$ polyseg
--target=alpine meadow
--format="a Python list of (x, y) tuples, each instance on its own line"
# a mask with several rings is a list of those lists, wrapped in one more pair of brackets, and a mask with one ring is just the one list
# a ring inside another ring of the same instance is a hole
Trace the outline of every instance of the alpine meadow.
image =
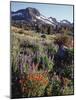
[[(66, 5), (60, 4), (62, 5), (56, 4), (43, 4), (37, 3), (17, 2), (12, 1), (11, 4), (10, 16), (11, 18), (11, 29), (10, 33), (11, 39), (11, 65), (11, 98), (22, 98), (39, 97), (56, 96), (73, 95), (74, 93), (74, 22), (69, 19), (67, 19), (65, 12), (68, 11), (67, 17), (68, 16), (72, 19), (73, 19), (72, 13), (74, 9), (73, 5)], [(61, 12), (60, 8), (59, 11), (54, 10), (54, 7), (52, 8), (51, 6), (56, 6), (55, 10), (56, 9), (59, 7), (66, 9), (64, 12), (64, 10)], [(55, 16), (56, 17), (51, 16), (53, 15), (52, 12), (56, 14), (55, 15), (64, 17), (64, 19), (60, 20)], [(69, 9), (71, 9), (70, 13), (69, 11)], [(49, 5), (49, 9), (48, 11), (48, 7)], [(46, 10), (44, 10), (45, 8), (46, 6)], [(63, 15), (60, 14), (63, 13)], [(14, 7), (14, 11), (13, 9)]]

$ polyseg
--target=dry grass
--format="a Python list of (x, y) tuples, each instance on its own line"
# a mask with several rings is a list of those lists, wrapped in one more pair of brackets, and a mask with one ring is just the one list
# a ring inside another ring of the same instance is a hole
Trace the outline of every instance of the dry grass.
[(21, 29), (22, 28), (11, 27), (11, 31), (12, 33), (15, 37), (21, 39), (19, 40), (24, 40), (33, 42), (33, 41), (37, 43), (37, 42), (40, 43), (45, 42), (46, 44), (50, 43), (54, 41), (54, 37), (55, 38), (57, 37), (54, 35), (46, 35), (46, 38), (42, 38), (40, 33), (38, 33), (33, 31), (29, 31)]
[(34, 31), (29, 31), (31, 30), (27, 31), (29, 30), (24, 30), (21, 28), (13, 27), (12, 25), (11, 30), (13, 36), (14, 34), (14, 36), (22, 41), (24, 41), (24, 40), (29, 42), (32, 43), (33, 42), (42, 44), (43, 43), (48, 44), (52, 43), (56, 40), (58, 40), (59, 42), (59, 40), (64, 42), (64, 43), (68, 48), (69, 46), (69, 48), (74, 46), (73, 43), (73, 38), (71, 36), (65, 35), (65, 36), (60, 34), (56, 34), (50, 35), (45, 34), (45, 36), (46, 38), (41, 37), (41, 34)]

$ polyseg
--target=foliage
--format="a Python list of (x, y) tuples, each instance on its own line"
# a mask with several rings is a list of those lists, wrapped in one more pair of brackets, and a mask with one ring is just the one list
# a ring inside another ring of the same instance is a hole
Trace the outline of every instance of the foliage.
[(23, 96), (25, 97), (29, 97), (42, 96), (44, 95), (44, 90), (46, 86), (48, 83), (48, 79), (45, 77), (40, 73), (33, 73), (35, 74), (31, 73), (33, 74), (28, 74), (27, 76), (27, 80), (22, 80), (20, 81), (22, 88)]
[[(68, 35), (64, 34), (63, 36), (61, 35), (52, 35), (48, 34), (50, 35), (38, 33), (37, 33), (29, 31), (23, 30), (23, 32), (21, 31), (21, 33), (17, 33), (21, 30), (16, 29), (15, 28), (15, 32), (12, 32), (11, 52), (11, 69), (12, 75), (12, 90), (13, 98), (20, 97), (29, 97), (46, 96), (55, 96), (62, 95), (73, 94), (74, 84), (73, 85), (74, 75), (73, 77), (74, 71), (74, 51), (73, 47), (69, 48), (69, 45), (72, 41), (71, 37)], [(58, 65), (55, 61), (55, 55), (56, 55), (58, 50), (58, 45), (62, 45), (66, 45), (67, 46), (67, 49), (65, 48), (66, 53), (64, 59), (58, 59), (58, 54), (57, 56), (57, 60), (59, 64)], [(68, 80), (67, 85), (65, 85), (65, 80)], [(52, 31), (50, 30), (48, 30), (48, 32)], [(59, 73), (59, 74), (57, 73), (58, 71)], [(55, 44), (59, 44), (57, 45)], [(67, 45), (68, 44), (68, 47)], [(57, 75), (54, 75), (55, 74)]]
[(46, 35), (44, 34), (40, 36), (43, 38), (46, 38)]
[(52, 94), (53, 96), (57, 96), (62, 95), (61, 90), (61, 88), (60, 81), (56, 80), (53, 80), (52, 83)]
[(73, 95), (74, 91), (73, 88), (75, 87), (70, 87), (68, 86), (64, 88), (63, 91), (63, 95)]
[(70, 36), (69, 36), (65, 34), (62, 35), (60, 35), (56, 37), (55, 42), (56, 44), (61, 45), (62, 45), (62, 44), (67, 46), (71, 44), (67, 44), (70, 43), (71, 43), (72, 40), (71, 40)]
[(73, 65), (69, 65), (71, 66), (65, 66), (63, 74), (63, 76), (68, 78), (71, 79), (73, 78)]

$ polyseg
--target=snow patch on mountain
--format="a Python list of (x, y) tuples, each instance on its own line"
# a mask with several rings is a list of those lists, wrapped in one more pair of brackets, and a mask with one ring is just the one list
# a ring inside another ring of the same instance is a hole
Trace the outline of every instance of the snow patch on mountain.
[(48, 18), (42, 15), (38, 16), (36, 16), (36, 18), (44, 22), (44, 23), (54, 25), (52, 21), (51, 23), (50, 19), (49, 21)]
[(17, 13), (13, 13), (12, 16), (23, 16), (23, 14), (19, 12)]

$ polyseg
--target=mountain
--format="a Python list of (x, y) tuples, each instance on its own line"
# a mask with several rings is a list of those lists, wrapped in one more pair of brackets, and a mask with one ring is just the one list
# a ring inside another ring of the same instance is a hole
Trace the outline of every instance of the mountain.
[(60, 25), (65, 26), (73, 27), (72, 26), (73, 23), (69, 22), (70, 21), (63, 19), (65, 20), (60, 21)]
[(33, 21), (35, 20), (35, 17), (40, 15), (40, 13), (37, 9), (29, 7), (28, 8), (19, 10), (15, 12), (13, 12), (11, 13), (12, 19), (13, 20), (20, 20)]
[(55, 22), (53, 21), (55, 21), (53, 17), (52, 19), (54, 20), (51, 20), (51, 16), (50, 18), (48, 18), (43, 15), (35, 8), (27, 7), (29, 8), (19, 10), (15, 12), (11, 12), (11, 14), (12, 20), (16, 20), (16, 21), (20, 20), (24, 21), (23, 20), (27, 22), (35, 22), (39, 23), (39, 22), (43, 24), (46, 24), (55, 25)]
[(34, 26), (35, 28), (35, 24), (37, 26), (38, 24), (38, 27), (41, 27), (43, 24), (44, 30), (45, 28), (50, 26), (54, 28), (54, 30), (58, 30), (62, 27), (66, 27), (64, 26), (69, 27), (71, 27), (69, 28), (73, 27), (73, 23), (69, 22), (68, 20), (64, 19), (59, 22), (58, 22), (56, 18), (50, 17), (48, 17), (48, 18), (39, 12), (36, 8), (29, 7), (25, 9), (21, 9), (17, 11), (13, 12), (11, 12), (11, 23), (12, 21), (13, 25), (17, 25), (15, 24), (20, 25)]
[(56, 19), (56, 18), (51, 17), (47, 18), (52, 22), (57, 25), (58, 23)]
[(65, 24), (71, 24), (71, 22), (68, 22), (70, 21), (63, 19), (65, 20), (60, 21), (60, 23)]

